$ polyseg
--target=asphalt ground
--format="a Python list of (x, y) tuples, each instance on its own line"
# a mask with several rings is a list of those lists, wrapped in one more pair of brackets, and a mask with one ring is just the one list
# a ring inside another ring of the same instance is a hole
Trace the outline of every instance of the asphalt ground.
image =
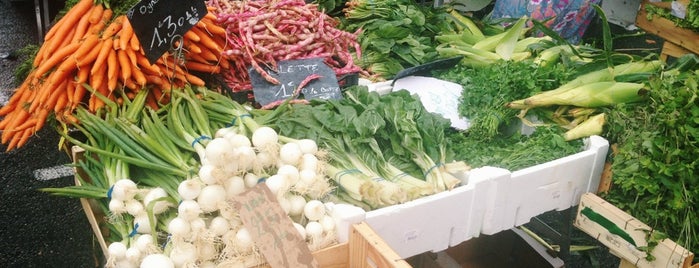
[[(78, 199), (50, 196), (37, 190), (42, 188), (67, 186), (73, 183), (72, 169), (66, 166), (71, 160), (68, 154), (57, 147), (59, 137), (55, 129), (48, 125), (31, 139), (27, 145), (19, 149), (7, 152), (5, 145), (0, 145), (0, 215), (0, 267), (28, 268), (33, 267), (98, 267), (95, 263), (95, 254), (99, 248), (93, 240), (93, 233)], [(16, 53), (18, 49), (31, 44), (38, 44), (38, 31), (33, 1), (0, 0), (0, 106), (6, 102), (15, 86), (14, 70), (25, 57)]]

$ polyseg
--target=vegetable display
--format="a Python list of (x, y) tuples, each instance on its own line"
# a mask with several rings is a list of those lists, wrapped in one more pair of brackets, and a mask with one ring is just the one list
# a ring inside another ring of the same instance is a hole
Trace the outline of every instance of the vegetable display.
[[(216, 18), (210, 12), (180, 41), (187, 52), (165, 53), (154, 65), (149, 62), (125, 14), (117, 14), (103, 4), (88, 0), (80, 0), (61, 17), (47, 33), (33, 61), (33, 67), (28, 76), (15, 91), (8, 104), (0, 108), (0, 116), (4, 116), (0, 124), (2, 132), (2, 143), (7, 145), (7, 151), (23, 146), (33, 134), (43, 127), (49, 116), (54, 115), (59, 122), (75, 122), (74, 110), (79, 106), (87, 106), (88, 110), (94, 112), (104, 105), (104, 101), (96, 96), (96, 92), (111, 99), (128, 98), (140, 90), (149, 91), (147, 102), (152, 108), (167, 101), (167, 96), (172, 89), (186, 84), (201, 85), (205, 83), (195, 72), (216, 73), (222, 68), (228, 68), (228, 59), (221, 53), (225, 43), (224, 30), (214, 22)], [(119, 90), (129, 94), (115, 94)]]
[(285, 1), (245, 1), (209, 0), (208, 5), (217, 7), (216, 15), (219, 23), (226, 31), (227, 44), (223, 52), (231, 61), (233, 65), (231, 69), (222, 73), (226, 83), (233, 91), (244, 91), (252, 89), (248, 72), (250, 66), (271, 84), (280, 84), (277, 80), (269, 75), (270, 71), (276, 72), (276, 62), (282, 60), (312, 58), (319, 57), (324, 59), (325, 63), (333, 69), (339, 78), (346, 74), (357, 73), (363, 70), (355, 64), (354, 56), (361, 57), (361, 51), (357, 42), (356, 33), (346, 32), (337, 28), (339, 21), (318, 10), (316, 5), (308, 4), (301, 0)]
[[(569, 45), (528, 17), (514, 18), (508, 28), (486, 25), (447, 6), (431, 7), (411, 1), (310, 1), (294, 0), (258, 1), (207, 0), (207, 15), (151, 65), (123, 9), (133, 3), (76, 0), (48, 32), (31, 63), (31, 70), (0, 111), (1, 142), (10, 151), (26, 145), (31, 136), (55, 118), (63, 141), (85, 150), (73, 163), (80, 171), (75, 186), (40, 189), (52, 195), (93, 199), (95, 211), (105, 214), (106, 267), (237, 267), (250, 267), (264, 262), (258, 246), (229, 200), (254, 187), (268, 187), (312, 251), (337, 243), (335, 209), (347, 203), (369, 211), (403, 203), (463, 186), (472, 167), (491, 166), (517, 170), (574, 154), (583, 148), (584, 138), (603, 134), (614, 146), (609, 158), (615, 185), (605, 198), (657, 229), (662, 229), (689, 248), (697, 246), (697, 223), (690, 215), (696, 214), (695, 141), (697, 135), (698, 59), (687, 56), (670, 65), (657, 59), (657, 55), (643, 57), (612, 52), (609, 39), (601, 50), (587, 45)], [(452, 128), (449, 120), (426, 109), (418, 96), (398, 87), (381, 94), (359, 84), (341, 88), (342, 99), (295, 99), (316, 73), (292, 85), (295, 95), (261, 108), (251, 97), (250, 72), (256, 72), (271, 84), (280, 84), (272, 75), (281, 60), (322, 58), (339, 80), (354, 73), (372, 82), (383, 82), (404, 69), (455, 55), (464, 58), (450, 69), (430, 70), (428, 75), (463, 86), (456, 111), (470, 122), (466, 130)], [(234, 100), (229, 92), (249, 94), (244, 100)], [(534, 27), (549, 36), (529, 37)]]

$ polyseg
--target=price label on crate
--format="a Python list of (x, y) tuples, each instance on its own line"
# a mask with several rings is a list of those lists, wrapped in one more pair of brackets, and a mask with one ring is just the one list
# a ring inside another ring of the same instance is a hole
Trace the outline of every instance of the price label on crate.
[(265, 67), (265, 71), (281, 83), (275, 84), (269, 82), (257, 71), (253, 67), (248, 70), (252, 84), (255, 101), (262, 105), (266, 105), (276, 101), (287, 99), (292, 96), (302, 82), (313, 75), (315, 75), (316, 79), (312, 79), (301, 89), (301, 93), (305, 99), (338, 99), (342, 98), (340, 87), (334, 70), (324, 63), (323, 58), (310, 58), (306, 59), (286, 60), (277, 62), (277, 69), (273, 70)]
[(304, 239), (300, 235), (294, 226), (290, 217), (284, 212), (273, 193), (262, 183), (234, 197), (231, 202), (238, 212), (245, 228), (248, 230), (256, 245), (262, 253), (270, 266), (274, 268), (289, 267), (319, 267)]
[(158, 0), (142, 0), (126, 12), (126, 15), (129, 20), (145, 54), (151, 64), (155, 63), (159, 57), (172, 47), (175, 42), (182, 39), (183, 35), (193, 27), (200, 20), (208, 13), (204, 0), (170, 0), (166, 1)]

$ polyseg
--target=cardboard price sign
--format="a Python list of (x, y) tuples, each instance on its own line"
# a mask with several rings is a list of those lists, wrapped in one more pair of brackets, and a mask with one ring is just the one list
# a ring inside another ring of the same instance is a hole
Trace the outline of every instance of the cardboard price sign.
[(248, 70), (253, 88), (253, 93), (256, 101), (262, 105), (266, 105), (273, 102), (286, 99), (293, 96), (294, 92), (302, 81), (311, 75), (315, 74), (320, 76), (320, 78), (312, 80), (301, 91), (305, 99), (341, 99), (342, 95), (335, 72), (324, 62), (322, 58), (309, 58), (307, 59), (286, 60), (277, 62), (277, 72), (265, 67), (265, 69), (270, 75), (278, 80), (281, 84), (273, 84), (264, 79), (253, 67)]
[(204, 0), (170, 0), (166, 1), (158, 0), (141, 0), (125, 14), (130, 22), (146, 56), (151, 64), (155, 63), (159, 57), (172, 47), (174, 42), (183, 38), (181, 37), (208, 13)]
[(273, 268), (290, 267), (319, 267), (305, 241), (300, 235), (293, 225), (291, 218), (284, 212), (273, 193), (263, 184), (259, 184), (254, 187), (240, 194), (232, 199), (233, 205), (239, 213), (241, 219), (245, 228), (247, 228), (253, 240), (264, 256), (268, 264)]

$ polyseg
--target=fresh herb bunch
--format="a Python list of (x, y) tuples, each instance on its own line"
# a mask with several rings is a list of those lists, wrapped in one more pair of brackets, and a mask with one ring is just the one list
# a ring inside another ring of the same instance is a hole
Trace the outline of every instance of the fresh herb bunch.
[(548, 67), (544, 67), (534, 64), (531, 60), (515, 61), (500, 60), (492, 64), (476, 68), (467, 67), (462, 65), (446, 70), (439, 70), (432, 72), (436, 78), (460, 84), (463, 88), (458, 107), (459, 115), (469, 119), (470, 123), (467, 133), (471, 138), (487, 140), (504, 133), (507, 127), (519, 120), (516, 116), (518, 111), (506, 107), (507, 102), (532, 95), (534, 93), (555, 88), (568, 78), (570, 71), (563, 65), (552, 65)]
[[(666, 71), (660, 76), (649, 79), (650, 88), (648, 101), (642, 103), (621, 105), (607, 111), (609, 116), (605, 137), (618, 148), (610, 155), (613, 177), (613, 185), (609, 193), (602, 197), (649, 225), (654, 229), (664, 232), (693, 253), (698, 251), (699, 231), (699, 223), (696, 219), (699, 203), (699, 178), (696, 174), (699, 169), (699, 105), (699, 74), (696, 56), (678, 59), (679, 65), (690, 68), (683, 69), (673, 68)], [(688, 66), (687, 61), (695, 62)]]
[(566, 142), (559, 127), (552, 126), (540, 126), (530, 135), (526, 135), (519, 133), (514, 134), (510, 136), (498, 136), (488, 141), (470, 138), (457, 131), (447, 131), (447, 139), (453, 152), (458, 152), (453, 158), (462, 159), (474, 167), (489, 166), (504, 168), (512, 171), (540, 164), (580, 152), (582, 148), (583, 144), (582, 140), (577, 140)]

